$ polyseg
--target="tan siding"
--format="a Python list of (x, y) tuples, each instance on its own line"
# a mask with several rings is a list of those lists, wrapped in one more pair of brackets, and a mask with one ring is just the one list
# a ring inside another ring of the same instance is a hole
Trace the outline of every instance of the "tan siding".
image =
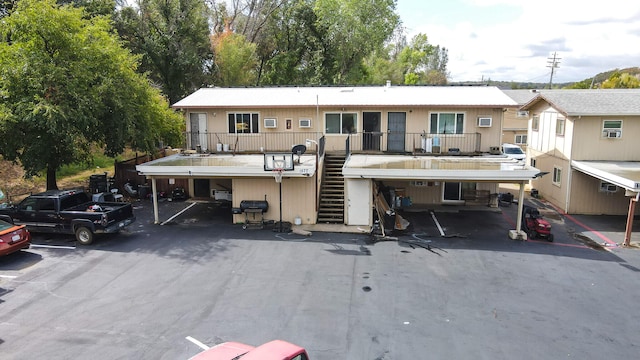
[(626, 215), (628, 210), (629, 202), (629, 198), (625, 197), (625, 192), (623, 188), (614, 193), (599, 192), (600, 180), (582, 173), (578, 171), (574, 171), (572, 175), (571, 194), (571, 201), (568, 213), (573, 214), (580, 214), (599, 215), (603, 214), (612, 215)]
[[(303, 224), (314, 224), (317, 218), (317, 214), (315, 210), (315, 182), (314, 178), (284, 178), (282, 181), (282, 220), (293, 223), (298, 215), (301, 219)], [(270, 220), (279, 221), (280, 217), (279, 207), (280, 209), (279, 184), (275, 182), (274, 178), (259, 178), (255, 179), (233, 179), (233, 207), (240, 207), (241, 200), (264, 200), (266, 194), (266, 199), (269, 205), (269, 210), (264, 215), (265, 220)], [(243, 223), (245, 220), (245, 214), (234, 215), (234, 223)]]
[[(471, 134), (477, 133), (481, 134), (481, 151), (489, 152), (490, 147), (497, 146), (502, 143), (501, 127), (503, 114), (502, 109), (476, 109), (387, 107), (383, 108), (367, 107), (337, 108), (322, 108), (309, 107), (305, 108), (268, 108), (252, 109), (248, 108), (190, 109), (185, 115), (187, 126), (186, 130), (190, 132), (189, 113), (207, 113), (208, 149), (216, 149), (216, 143), (227, 144), (233, 149), (247, 149), (255, 145), (257, 134), (242, 134), (238, 136), (229, 133), (228, 124), (228, 113), (257, 112), (259, 116), (259, 133), (263, 134), (288, 132), (302, 134), (292, 142), (304, 143), (305, 133), (325, 132), (324, 116), (328, 112), (354, 112), (358, 114), (356, 133), (363, 132), (363, 112), (381, 112), (381, 132), (385, 134), (388, 130), (388, 112), (406, 112), (406, 132), (416, 134), (429, 132), (429, 124), (430, 114), (434, 112), (459, 112), (465, 114), (465, 126), (464, 133)], [(345, 141), (348, 135), (334, 134), (326, 134), (326, 151), (341, 151), (345, 149)], [(477, 127), (477, 120), (479, 116), (492, 118), (492, 127)], [(264, 128), (264, 118), (276, 118), (277, 128)], [(353, 134), (352, 139), (352, 149), (358, 149), (361, 142), (360, 134)], [(311, 128), (299, 128), (299, 119), (311, 119)], [(408, 142), (405, 150), (412, 151), (421, 145)], [(268, 141), (278, 141), (278, 139), (270, 139), (261, 144), (265, 149), (274, 148)], [(385, 150), (387, 137), (383, 135), (381, 149)], [(287, 119), (291, 120), (291, 129), (286, 129)]]
[(425, 182), (428, 186), (415, 186), (411, 185), (411, 182), (405, 181), (384, 181), (384, 185), (390, 187), (403, 190), (406, 197), (410, 197), (413, 205), (419, 205), (440, 204), (442, 201), (442, 182)]
[[(606, 160), (629, 161), (638, 161), (638, 134), (640, 134), (640, 117), (583, 117), (575, 120), (575, 141), (573, 145), (574, 156), (573, 160)], [(622, 137), (617, 139), (609, 139), (602, 136), (602, 120), (623, 120), (622, 133)]]
[[(567, 212), (566, 205), (566, 200), (567, 190), (569, 186), (569, 181), (568, 177), (570, 169), (568, 160), (561, 159), (530, 149), (530, 156), (536, 160), (536, 168), (537, 168), (544, 172), (549, 172), (549, 174), (531, 181), (531, 186), (539, 191), (539, 192), (544, 198), (563, 210)], [(562, 171), (562, 178), (560, 186), (556, 185), (552, 183), (553, 177), (554, 166), (558, 166)]]

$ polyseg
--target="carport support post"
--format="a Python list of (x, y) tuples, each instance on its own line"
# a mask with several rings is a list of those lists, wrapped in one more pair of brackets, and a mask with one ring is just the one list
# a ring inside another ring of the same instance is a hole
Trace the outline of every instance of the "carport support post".
[(157, 188), (156, 183), (156, 179), (157, 178), (153, 177), (151, 178), (152, 182), (152, 194), (154, 213), (154, 224), (159, 224), (158, 204), (157, 195), (156, 197)]
[(626, 228), (623, 246), (630, 246), (630, 242), (631, 238), (633, 221), (635, 212), (635, 207), (638, 201), (640, 196), (640, 192), (637, 193), (635, 198), (631, 196), (630, 200)]
[(522, 216), (524, 201), (524, 193), (525, 185), (523, 182), (519, 184), (518, 207), (518, 214), (516, 222), (516, 231), (519, 235), (522, 230)]

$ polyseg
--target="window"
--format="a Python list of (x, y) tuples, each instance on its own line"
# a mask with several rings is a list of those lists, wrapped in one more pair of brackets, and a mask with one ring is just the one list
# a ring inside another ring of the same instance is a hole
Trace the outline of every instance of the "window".
[(532, 119), (532, 130), (537, 131), (538, 131), (539, 127), (539, 115), (534, 115)]
[(562, 170), (561, 168), (555, 167), (554, 166), (553, 172), (553, 176), (552, 183), (556, 185), (560, 185), (561, 184)]
[(622, 120), (603, 120), (603, 126), (602, 137), (609, 138), (620, 138), (622, 133)]
[(521, 134), (519, 135), (515, 135), (515, 138), (514, 143), (520, 145), (526, 145), (527, 141), (527, 135), (525, 134)]
[(327, 134), (346, 134), (355, 133), (357, 128), (357, 113), (327, 113), (325, 116), (326, 125), (325, 130)]
[(464, 127), (464, 113), (432, 113), (430, 121), (430, 133), (435, 134), (462, 134)]
[(228, 121), (229, 133), (258, 133), (259, 122), (259, 114), (255, 113), (228, 113)]
[(614, 193), (618, 191), (618, 187), (616, 185), (606, 182), (600, 182), (600, 186), (599, 191), (602, 192), (610, 193)]
[(55, 203), (53, 198), (43, 198), (38, 201), (39, 210), (42, 211), (55, 211)]
[(556, 135), (563, 136), (565, 131), (565, 119), (563, 118), (557, 118), (556, 123)]

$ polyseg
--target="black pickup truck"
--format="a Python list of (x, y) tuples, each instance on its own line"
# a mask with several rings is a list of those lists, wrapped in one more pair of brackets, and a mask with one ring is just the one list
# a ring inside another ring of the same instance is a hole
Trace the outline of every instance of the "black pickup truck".
[(90, 195), (82, 191), (68, 190), (51, 190), (32, 195), (26, 198), (18, 204), (0, 209), (0, 219), (8, 220), (13, 223), (27, 225), (28, 230), (32, 232), (39, 232), (69, 234), (75, 234), (77, 240), (80, 244), (87, 245), (93, 242), (94, 234), (117, 232), (135, 221), (132, 204), (124, 202), (99, 202), (91, 201)]

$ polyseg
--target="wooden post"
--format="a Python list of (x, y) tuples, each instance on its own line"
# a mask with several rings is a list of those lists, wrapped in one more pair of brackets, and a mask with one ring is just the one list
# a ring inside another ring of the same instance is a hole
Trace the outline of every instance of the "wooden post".
[(627, 220), (626, 227), (625, 236), (623, 244), (623, 246), (630, 246), (631, 237), (635, 210), (636, 203), (638, 202), (638, 198), (640, 195), (640, 193), (638, 193), (635, 198), (631, 196), (630, 200)]

